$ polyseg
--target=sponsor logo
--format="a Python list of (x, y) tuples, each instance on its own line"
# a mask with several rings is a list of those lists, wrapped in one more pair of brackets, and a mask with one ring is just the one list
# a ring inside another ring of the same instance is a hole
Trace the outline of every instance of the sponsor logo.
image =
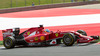
[(50, 43), (52, 46), (52, 44), (56, 44), (56, 40), (52, 40)]
[(38, 41), (38, 37), (35, 37), (35, 41)]
[(30, 42), (33, 42), (33, 40), (30, 40)]
[(42, 36), (40, 38), (42, 41), (46, 39), (44, 38), (46, 37)]

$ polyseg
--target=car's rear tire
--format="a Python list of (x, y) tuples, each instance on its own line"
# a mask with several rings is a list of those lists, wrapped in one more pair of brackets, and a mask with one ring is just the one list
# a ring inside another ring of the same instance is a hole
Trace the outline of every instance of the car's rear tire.
[(3, 42), (5, 48), (10, 49), (10, 48), (14, 48), (15, 44), (15, 38), (11, 36), (6, 38), (5, 38)]
[(75, 40), (75, 35), (72, 33), (66, 33), (63, 37), (63, 43), (67, 46), (72, 46), (74, 44)]
[(87, 33), (83, 30), (77, 30), (77, 32), (83, 35), (87, 36)]

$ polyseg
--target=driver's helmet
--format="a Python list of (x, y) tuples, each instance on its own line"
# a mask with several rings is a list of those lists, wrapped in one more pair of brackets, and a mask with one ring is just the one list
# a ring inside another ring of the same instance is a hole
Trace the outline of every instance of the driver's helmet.
[(50, 32), (50, 30), (48, 29), (43, 30), (46, 32)]

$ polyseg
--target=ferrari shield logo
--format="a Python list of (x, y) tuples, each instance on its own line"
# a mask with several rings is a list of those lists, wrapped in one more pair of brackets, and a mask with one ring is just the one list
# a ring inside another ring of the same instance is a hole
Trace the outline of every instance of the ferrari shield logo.
[(54, 34), (57, 36), (55, 37), (58, 37), (58, 33)]
[(30, 35), (30, 32), (27, 32), (27, 35)]

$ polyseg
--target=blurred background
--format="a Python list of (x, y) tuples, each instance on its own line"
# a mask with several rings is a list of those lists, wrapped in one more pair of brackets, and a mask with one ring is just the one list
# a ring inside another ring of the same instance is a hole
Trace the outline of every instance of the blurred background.
[(93, 0), (0, 0), (0, 9), (11, 8), (21, 7), (32, 6), (42, 5), (53, 4), (62, 3), (66, 3), (79, 2), (91, 1), (95, 1)]

